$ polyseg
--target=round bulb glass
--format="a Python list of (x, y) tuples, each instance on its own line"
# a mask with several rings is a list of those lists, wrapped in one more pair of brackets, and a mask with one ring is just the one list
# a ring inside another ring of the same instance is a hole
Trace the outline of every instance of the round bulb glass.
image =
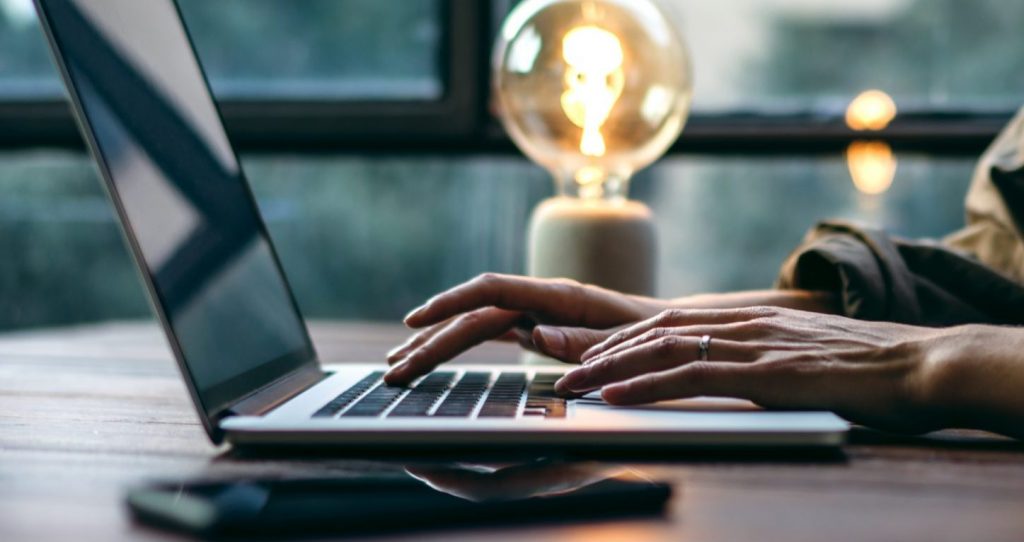
[(551, 171), (562, 194), (590, 199), (624, 199), (631, 175), (660, 157), (677, 138), (688, 116), (692, 93), (692, 79), (688, 52), (678, 32), (656, 5), (648, 0), (524, 0), (508, 15), (499, 35), (493, 61), (496, 108), (508, 134), (529, 158)]

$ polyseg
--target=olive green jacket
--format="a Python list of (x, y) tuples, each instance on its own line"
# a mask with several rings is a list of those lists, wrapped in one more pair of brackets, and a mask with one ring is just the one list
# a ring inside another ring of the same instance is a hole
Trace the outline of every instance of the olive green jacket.
[(1001, 133), (981, 158), (966, 199), (967, 225), (941, 241), (909, 240), (891, 236), (878, 229), (833, 221), (821, 223), (810, 231), (802, 244), (784, 263), (777, 283), (777, 287), (835, 291), (840, 296), (845, 314), (857, 318), (936, 326), (970, 323), (1024, 324), (1024, 112), (1023, 108)]

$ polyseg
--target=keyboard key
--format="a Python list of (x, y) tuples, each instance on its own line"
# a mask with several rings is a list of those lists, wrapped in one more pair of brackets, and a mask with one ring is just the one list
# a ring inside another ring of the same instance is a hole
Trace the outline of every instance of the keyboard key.
[(350, 387), (313, 414), (313, 418), (332, 417), (345, 408), (352, 402), (372, 387), (377, 382), (382, 378), (384, 372), (374, 372)]
[(470, 416), (486, 390), (490, 379), (490, 373), (484, 372), (470, 372), (463, 375), (463, 376), (438, 407), (433, 415), (440, 417), (466, 417)]
[(564, 418), (566, 414), (566, 401), (554, 392), (554, 384), (562, 375), (555, 373), (537, 373), (531, 382), (527, 394), (526, 404), (524, 408), (524, 415), (542, 415), (549, 418)]
[(423, 379), (388, 413), (388, 417), (416, 417), (425, 416), (442, 395), (451, 385), (456, 374), (452, 372), (436, 372), (430, 374)]
[(391, 406), (408, 388), (404, 387), (391, 386), (381, 383), (368, 394), (361, 399), (346, 411), (342, 413), (342, 417), (374, 417), (379, 416)]
[(517, 415), (523, 392), (526, 387), (527, 379), (525, 373), (503, 373), (499, 375), (479, 412), (478, 417), (513, 417)]

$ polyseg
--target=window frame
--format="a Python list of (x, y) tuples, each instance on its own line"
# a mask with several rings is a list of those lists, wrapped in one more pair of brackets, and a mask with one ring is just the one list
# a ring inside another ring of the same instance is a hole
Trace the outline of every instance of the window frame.
[[(229, 133), (239, 151), (249, 153), (427, 154), (513, 154), (517, 151), (489, 110), (491, 41), (500, 22), (501, 7), (510, 5), (510, 0), (442, 0), (441, 72), (444, 92), (438, 100), (249, 99), (233, 98), (217, 99)], [(975, 155), (985, 148), (1015, 112), (934, 109), (903, 112), (884, 130), (868, 133), (851, 130), (845, 124), (842, 112), (804, 112), (740, 111), (728, 113), (694, 113), (670, 153), (738, 154), (813, 154), (838, 152), (859, 138), (891, 142), (895, 150), (957, 156)], [(83, 144), (64, 97), (0, 98), (0, 151), (41, 147), (83, 149)]]

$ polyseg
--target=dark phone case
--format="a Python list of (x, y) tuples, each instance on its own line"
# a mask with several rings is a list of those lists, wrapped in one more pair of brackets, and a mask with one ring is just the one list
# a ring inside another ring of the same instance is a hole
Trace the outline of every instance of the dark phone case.
[(236, 481), (227, 483), (161, 484), (131, 491), (126, 500), (132, 515), (140, 522), (206, 537), (222, 538), (243, 537), (277, 538), (317, 534), (386, 532), (473, 525), (497, 525), (660, 514), (671, 495), (671, 486), (660, 483), (608, 479), (565, 494), (513, 500), (470, 501), (434, 490), (414, 479), (384, 478), (373, 480), (350, 480)]

